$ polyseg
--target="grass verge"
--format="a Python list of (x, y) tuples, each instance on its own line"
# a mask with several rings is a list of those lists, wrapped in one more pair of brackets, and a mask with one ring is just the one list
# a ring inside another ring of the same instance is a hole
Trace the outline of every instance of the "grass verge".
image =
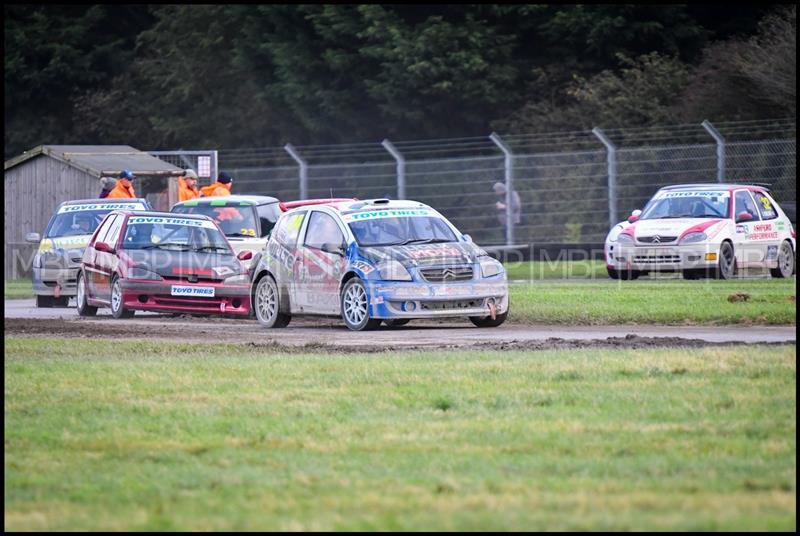
[(32, 287), (32, 283), (30, 279), (18, 279), (14, 280), (4, 280), (4, 295), (5, 299), (20, 299), (33, 298), (34, 295)]
[(5, 530), (631, 530), (794, 530), (796, 525), (796, 351), (794, 346), (751, 346), (681, 350), (578, 351), (300, 355), (272, 354), (244, 345), (199, 346), (188, 344), (113, 341), (64, 340), (7, 337), (5, 357)]
[[(678, 279), (653, 281), (640, 280), (634, 281), (541, 282), (510, 285), (511, 321), (519, 323), (562, 323), (608, 325), (622, 323), (661, 324), (735, 324), (796, 325), (795, 297), (796, 293), (796, 279), (786, 279), (745, 279), (729, 281), (704, 280), (686, 281)], [(729, 296), (747, 294), (747, 300), (729, 301)]]

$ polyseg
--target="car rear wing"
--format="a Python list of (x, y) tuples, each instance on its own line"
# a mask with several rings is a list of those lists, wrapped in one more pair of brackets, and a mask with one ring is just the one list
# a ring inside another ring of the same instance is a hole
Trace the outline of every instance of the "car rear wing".
[(300, 200), (284, 202), (280, 202), (279, 205), (281, 212), (286, 212), (291, 209), (303, 206), (332, 204), (335, 203), (353, 201), (357, 201), (357, 198), (322, 198), (318, 199)]

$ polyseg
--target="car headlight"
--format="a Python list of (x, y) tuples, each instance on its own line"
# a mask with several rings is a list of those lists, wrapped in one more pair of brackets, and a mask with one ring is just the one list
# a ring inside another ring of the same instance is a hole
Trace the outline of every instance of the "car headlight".
[(680, 244), (685, 244), (702, 242), (708, 239), (707, 235), (703, 232), (692, 232), (687, 234), (681, 239)]
[(237, 274), (224, 279), (224, 284), (235, 284), (239, 285), (244, 284), (249, 284), (250, 282), (249, 276), (246, 274)]
[(385, 261), (377, 265), (381, 279), (392, 281), (411, 281), (412, 277), (406, 268), (399, 262), (394, 260)]
[(494, 276), (498, 274), (503, 272), (504, 269), (502, 264), (498, 261), (490, 257), (481, 257), (479, 260), (481, 270), (483, 278)]
[(158, 274), (154, 272), (144, 268), (140, 267), (131, 267), (128, 272), (127, 277), (132, 279), (155, 280), (162, 280), (162, 277)]
[(628, 234), (624, 234), (622, 233), (617, 236), (617, 242), (621, 244), (633, 244), (633, 238)]
[(622, 227), (618, 226), (614, 226), (616, 227), (612, 228), (607, 237), (607, 240), (613, 242), (617, 241), (617, 239), (620, 234), (622, 230)]

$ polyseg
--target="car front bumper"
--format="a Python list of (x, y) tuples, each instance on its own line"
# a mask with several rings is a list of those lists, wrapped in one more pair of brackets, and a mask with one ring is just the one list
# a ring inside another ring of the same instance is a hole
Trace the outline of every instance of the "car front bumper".
[(606, 244), (605, 253), (607, 267), (618, 270), (655, 271), (665, 272), (695, 269), (708, 269), (718, 265), (720, 244), (703, 243), (699, 244), (654, 246), (655, 245), (621, 245), (617, 243)]
[[(250, 312), (251, 302), (249, 285), (229, 285), (211, 282), (188, 283), (181, 281), (166, 281), (134, 280), (128, 279), (121, 281), (124, 308), (135, 310), (162, 312), (174, 312), (220, 314), (225, 314), (247, 316)], [(173, 285), (204, 287), (214, 287), (214, 297), (172, 296), (171, 291)]]
[(493, 306), (495, 314), (502, 314), (508, 312), (508, 288), (506, 280), (498, 277), (455, 283), (437, 284), (417, 282), (371, 281), (369, 285), (370, 309), (370, 317), (383, 319), (452, 317), (453, 316), (479, 316), (483, 317), (491, 315)]
[(75, 266), (73, 267), (45, 268), (32, 267), (32, 284), (34, 295), (47, 296), (75, 297), (77, 293), (76, 278), (79, 267)]

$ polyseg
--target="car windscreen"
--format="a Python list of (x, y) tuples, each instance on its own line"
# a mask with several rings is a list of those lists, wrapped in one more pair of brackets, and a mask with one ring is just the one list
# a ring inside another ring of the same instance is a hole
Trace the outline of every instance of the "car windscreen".
[(233, 255), (233, 251), (223, 235), (211, 221), (182, 218), (135, 216), (128, 219), (122, 247), (129, 250), (138, 249), (161, 249), (183, 251), (204, 251), (216, 253)]
[(198, 214), (207, 216), (217, 222), (225, 235), (231, 237), (257, 237), (256, 217), (253, 204), (248, 203), (221, 201), (215, 201), (208, 203), (191, 203), (178, 205), (172, 208), (172, 213)]
[[(437, 216), (389, 216), (367, 217), (347, 222), (350, 228), (360, 246), (380, 246), (443, 242), (451, 242), (457, 240), (456, 236), (444, 220)], [(345, 221), (354, 220), (348, 216), (358, 216), (358, 214), (345, 215)]]
[(141, 203), (100, 203), (91, 205), (67, 205), (60, 207), (52, 219), (45, 233), (45, 238), (54, 238), (92, 234), (103, 220), (107, 214), (113, 210), (145, 210), (145, 206)]
[(679, 192), (665, 192), (651, 200), (642, 212), (640, 219), (691, 218), (726, 218), (729, 213), (730, 194), (726, 191), (683, 191)]

